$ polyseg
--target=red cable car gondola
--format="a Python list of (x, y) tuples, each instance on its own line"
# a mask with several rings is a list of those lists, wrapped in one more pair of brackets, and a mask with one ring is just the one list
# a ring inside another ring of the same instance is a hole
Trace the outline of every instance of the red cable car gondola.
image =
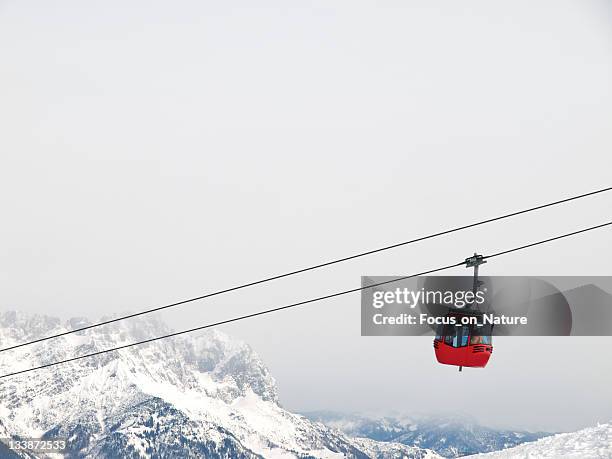
[[(444, 324), (439, 326), (433, 344), (437, 361), (442, 364), (459, 366), (459, 372), (464, 367), (475, 367), (484, 368), (487, 364), (492, 353), (492, 325), (483, 325), (483, 312), (468, 306), (464, 309), (453, 309), (446, 314)], [(475, 253), (473, 257), (465, 259), (466, 267), (474, 267), (474, 276), (473, 291), (476, 295), (482, 282), (478, 281), (478, 268), (480, 264), (486, 263), (483, 256)]]

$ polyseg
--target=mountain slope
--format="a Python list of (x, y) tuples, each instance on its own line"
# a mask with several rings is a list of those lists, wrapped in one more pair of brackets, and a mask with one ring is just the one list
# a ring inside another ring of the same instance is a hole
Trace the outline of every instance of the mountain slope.
[(519, 446), (500, 451), (484, 454), (469, 456), (471, 458), (494, 459), (552, 458), (578, 458), (585, 459), (608, 458), (612, 457), (612, 424), (608, 423), (570, 433), (559, 434), (541, 439), (537, 441), (523, 444)]
[[(426, 449), (397, 444), (386, 444), (352, 439), (341, 432), (284, 410), (278, 403), (278, 391), (274, 380), (265, 366), (250, 347), (214, 330), (197, 336), (188, 336), (155, 342), (0, 380), (0, 417), (8, 436), (25, 437), (68, 438), (67, 457), (173, 457), (250, 458), (318, 457), (435, 458), (439, 456)], [(0, 374), (11, 372), (109, 348), (169, 332), (159, 321), (148, 318), (109, 325), (0, 354)], [(4, 347), (83, 326), (87, 323), (84, 319), (73, 319), (65, 323), (53, 318), (9, 312), (0, 314), (0, 345)]]

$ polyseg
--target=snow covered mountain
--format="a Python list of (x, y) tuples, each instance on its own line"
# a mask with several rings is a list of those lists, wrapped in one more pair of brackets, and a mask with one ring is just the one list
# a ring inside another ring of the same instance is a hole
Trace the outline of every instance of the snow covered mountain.
[[(287, 411), (279, 405), (277, 387), (267, 368), (249, 346), (214, 330), (197, 336), (193, 335), (159, 341), (0, 380), (0, 438), (67, 438), (69, 445), (64, 457), (129, 458), (201, 457), (214, 458), (321, 458), (342, 457), (365, 458), (440, 458), (430, 450), (394, 443), (382, 443), (366, 439), (354, 439), (339, 431)], [(109, 325), (0, 354), (0, 375), (160, 335), (169, 332), (162, 323), (149, 317)], [(7, 312), (0, 314), (0, 346), (4, 347), (80, 327), (88, 322), (84, 319), (73, 319), (65, 323), (50, 317)], [(0, 444), (0, 457), (10, 457), (10, 453)]]
[(550, 434), (541, 432), (535, 433), (520, 431), (498, 430), (482, 426), (467, 417), (436, 417), (428, 416), (392, 417), (388, 416), (379, 417), (329, 412), (302, 413), (311, 420), (323, 423), (354, 437), (366, 437), (377, 441), (392, 442), (417, 446), (433, 450), (442, 456), (451, 458), (473, 454), (500, 450), (518, 445), (522, 443), (536, 440)]
[(612, 457), (612, 423), (607, 423), (575, 432), (555, 435), (505, 450), (484, 454), (469, 456), (471, 458), (494, 459), (555, 458), (565, 458), (598, 459)]

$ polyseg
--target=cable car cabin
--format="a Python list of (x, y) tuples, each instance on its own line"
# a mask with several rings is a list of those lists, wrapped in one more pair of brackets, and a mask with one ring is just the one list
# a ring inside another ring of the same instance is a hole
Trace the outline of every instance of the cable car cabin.
[[(482, 314), (474, 311), (467, 311), (460, 313), (454, 312), (447, 314), (444, 321), (446, 325), (439, 325), (434, 342), (435, 354), (438, 362), (442, 364), (459, 366), (460, 372), (463, 367), (485, 367), (492, 353), (492, 329), (491, 325), (461, 325), (463, 317), (478, 317), (478, 323), (482, 324)], [(448, 322), (451, 317), (455, 318), (456, 325)]]

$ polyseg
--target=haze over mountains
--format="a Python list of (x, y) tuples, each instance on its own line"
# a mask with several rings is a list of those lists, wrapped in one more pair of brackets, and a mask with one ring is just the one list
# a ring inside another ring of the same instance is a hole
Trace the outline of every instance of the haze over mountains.
[(353, 437), (367, 437), (378, 441), (395, 442), (430, 449), (443, 456), (453, 458), (478, 453), (496, 451), (539, 439), (550, 434), (543, 432), (532, 432), (495, 429), (480, 425), (474, 420), (466, 416), (429, 416), (421, 415), (399, 416), (369, 416), (357, 414), (346, 414), (327, 411), (304, 413), (311, 420), (322, 422), (329, 426), (336, 428)]

